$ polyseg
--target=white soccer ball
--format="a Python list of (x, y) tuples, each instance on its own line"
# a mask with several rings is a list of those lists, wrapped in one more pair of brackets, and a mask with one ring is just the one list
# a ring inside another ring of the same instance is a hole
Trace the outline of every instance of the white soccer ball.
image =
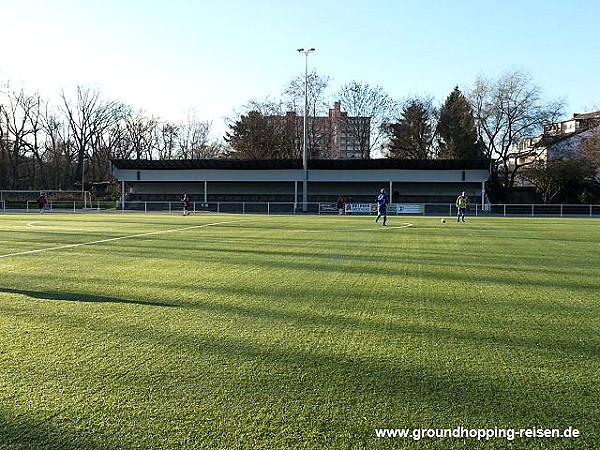
[(443, 217), (441, 220), (441, 223), (445, 223), (445, 219)]

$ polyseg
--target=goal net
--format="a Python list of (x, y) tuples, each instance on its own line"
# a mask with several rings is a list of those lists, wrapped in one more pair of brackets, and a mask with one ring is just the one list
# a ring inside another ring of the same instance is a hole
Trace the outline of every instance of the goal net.
[(92, 199), (90, 191), (58, 190), (0, 190), (0, 207), (7, 209), (28, 209), (37, 207), (37, 201), (41, 194), (45, 195), (47, 202), (46, 208), (51, 209), (57, 208), (76, 209), (83, 209), (92, 208)]

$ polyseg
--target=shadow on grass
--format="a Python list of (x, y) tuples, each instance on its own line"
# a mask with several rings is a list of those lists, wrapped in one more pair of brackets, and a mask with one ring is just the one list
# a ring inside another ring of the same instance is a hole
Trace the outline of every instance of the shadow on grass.
[[(498, 371), (482, 370), (473, 358), (477, 354), (466, 348), (464, 357), (436, 351), (427, 336), (431, 330), (413, 325), (409, 332), (423, 335), (422, 348), (390, 353), (390, 357), (371, 355), (343, 347), (344, 330), (369, 326), (361, 321), (294, 311), (274, 311), (265, 307), (257, 308), (206, 304), (198, 307), (214, 313), (245, 317), (240, 323), (253, 323), (258, 329), (262, 325), (251, 319), (300, 322), (311, 326), (315, 339), (297, 336), (292, 330), (288, 339), (273, 342), (256, 340), (251, 332), (217, 334), (194, 328), (166, 329), (141, 323), (131, 324), (118, 335), (123, 342), (143, 344), (133, 347), (160, 349), (164, 357), (145, 361), (137, 366), (132, 380), (118, 376), (119, 389), (158, 389), (164, 394), (155, 399), (179, 400), (178, 407), (191, 411), (193, 421), (195, 408), (199, 405), (219, 420), (220, 428), (216, 432), (212, 423), (205, 430), (198, 422), (199, 434), (206, 432), (206, 441), (232, 448), (251, 448), (234, 443), (238, 433), (246, 433), (263, 445), (284, 426), (286, 434), (313, 441), (314, 446), (291, 446), (287, 448), (325, 448), (318, 443), (331, 442), (330, 448), (374, 448), (382, 442), (381, 448), (389, 448), (389, 441), (374, 441), (374, 427), (421, 426), (530, 426), (534, 424), (546, 424), (562, 428), (570, 426), (585, 430), (585, 448), (592, 448), (598, 436), (599, 411), (595, 408), (598, 389), (591, 380), (566, 385), (564, 379), (556, 380), (542, 368), (525, 367), (522, 362), (500, 361)], [(139, 354), (110, 353), (103, 356), (126, 365), (128, 360), (139, 360)], [(343, 342), (332, 345), (318, 336), (332, 331)], [(165, 360), (176, 363), (176, 370), (168, 370)], [(459, 335), (460, 339), (477, 341), (479, 337)], [(162, 429), (175, 430), (168, 418)], [(373, 328), (385, 335), (387, 330), (372, 323)], [(75, 448), (46, 445), (31, 448)], [(388, 345), (403, 345), (391, 338)], [(261, 445), (254, 448), (286, 448)], [(402, 332), (404, 328), (400, 325), (394, 331)], [(496, 444), (488, 448), (506, 448)], [(105, 329), (107, 322), (96, 325)], [(0, 418), (0, 434), (4, 425)], [(169, 383), (161, 383), (165, 376)]]
[[(573, 386), (567, 394), (555, 380), (532, 373), (530, 379), (503, 370), (496, 374), (479, 371), (476, 363), (443, 366), (433, 363), (430, 353), (426, 360), (412, 359), (407, 360), (342, 354), (331, 348), (296, 348), (293, 339), (285, 346), (262, 343), (243, 338), (194, 336), (175, 332), (158, 333), (137, 329), (130, 338), (167, 347), (180, 356), (185, 349), (192, 352), (189, 357), (195, 360), (214, 357), (215, 361), (222, 361), (225, 367), (250, 365), (248, 370), (232, 370), (227, 378), (215, 370), (225, 391), (225, 404), (247, 411), (248, 417), (256, 413), (257, 407), (267, 414), (308, 414), (314, 422), (304, 425), (313, 428), (320, 420), (325, 428), (322, 436), (337, 440), (336, 431), (343, 430), (353, 436), (352, 441), (372, 442), (372, 427), (395, 426), (399, 423), (422, 425), (418, 420), (445, 420), (443, 427), (461, 424), (477, 427), (499, 424), (518, 426), (531, 423), (550, 423), (559, 427), (576, 426), (587, 430), (587, 439), (597, 439), (597, 430), (593, 425), (600, 417), (595, 409), (594, 390), (587, 395), (585, 386)], [(195, 377), (192, 364), (181, 366), (180, 378), (186, 383)], [(323, 410), (323, 402), (330, 404), (329, 413)], [(303, 424), (299, 419), (297, 426), (302, 430)]]
[[(340, 311), (334, 314), (325, 312), (291, 310), (255, 305), (251, 307), (239, 304), (203, 303), (196, 301), (186, 307), (213, 314), (237, 316), (243, 319), (259, 320), (277, 323), (293, 323), (298, 328), (334, 330), (352, 330), (359, 333), (366, 331), (385, 334), (390, 337), (406, 335), (426, 339), (436, 338), (444, 342), (463, 342), (473, 345), (485, 344), (502, 348), (520, 348), (535, 351), (562, 352), (569, 355), (579, 355), (589, 358), (597, 358), (600, 353), (600, 340), (582, 339), (581, 333), (570, 336), (545, 333), (538, 335), (528, 333), (529, 318), (524, 314), (521, 320), (521, 331), (515, 328), (515, 321), (508, 319), (503, 321), (497, 317), (493, 326), (489, 324), (475, 329), (465, 329), (464, 324), (459, 321), (454, 328), (447, 321), (439, 324), (416, 321), (423, 314), (420, 310), (418, 299), (415, 299), (415, 306), (407, 316), (410, 320), (378, 320), (370, 317), (360, 318), (350, 316)], [(248, 292), (243, 292), (243, 288), (229, 286), (211, 289), (227, 295), (245, 298), (249, 296)], [(569, 317), (565, 317), (565, 324), (570, 322)], [(266, 291), (260, 295), (269, 295)], [(360, 301), (359, 295), (355, 301)]]
[(0, 448), (17, 449), (25, 449), (52, 450), (56, 449), (67, 450), (118, 450), (116, 449), (124, 450), (127, 448), (120, 444), (118, 447), (112, 446), (107, 446), (103, 437), (99, 436), (95, 437), (89, 435), (83, 436), (71, 431), (61, 430), (34, 424), (24, 420), (20, 421), (8, 419), (9, 414), (5, 411), (0, 411)]
[[(393, 273), (389, 267), (400, 267), (417, 278), (439, 282), (459, 282), (496, 285), (514, 287), (516, 292), (521, 287), (571, 289), (596, 293), (600, 287), (597, 280), (590, 275), (584, 280), (571, 281), (572, 272), (549, 267), (540, 267), (539, 260), (534, 256), (529, 257), (529, 264), (517, 266), (512, 262), (501, 265), (497, 260), (489, 261), (461, 256), (460, 261), (448, 260), (448, 254), (431, 252), (402, 253), (395, 255), (386, 255), (385, 260), (370, 254), (365, 255), (340, 253), (313, 249), (309, 257), (301, 247), (283, 250), (260, 245), (252, 248), (237, 248), (233, 251), (231, 246), (196, 244), (194, 248), (183, 248), (177, 253), (164, 253), (160, 256), (165, 259), (181, 260), (184, 250), (191, 259), (198, 253), (202, 255), (203, 260), (238, 267), (252, 266), (269, 271), (280, 270), (303, 272), (320, 272), (324, 274), (340, 273), (359, 276), (366, 275), (389, 277)], [(154, 255), (155, 249), (142, 249), (132, 246), (128, 251), (137, 258), (145, 251), (150, 255)], [(456, 269), (471, 266), (481, 269), (475, 275)], [(525, 277), (525, 272), (531, 275)]]
[(9, 288), (0, 288), (0, 293), (6, 293), (26, 296), (32, 298), (44, 300), (52, 300), (76, 302), (89, 303), (111, 303), (128, 304), (145, 306), (174, 307), (178, 305), (161, 302), (154, 302), (119, 298), (106, 296), (58, 291), (39, 291), (19, 289)]

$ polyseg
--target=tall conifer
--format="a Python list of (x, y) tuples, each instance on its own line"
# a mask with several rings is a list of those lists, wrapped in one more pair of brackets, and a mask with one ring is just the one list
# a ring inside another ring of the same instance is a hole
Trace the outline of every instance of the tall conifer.
[(483, 158), (483, 149), (478, 141), (473, 113), (470, 105), (467, 99), (461, 92), (456, 86), (440, 109), (437, 131), (438, 141), (438, 158), (443, 159), (468, 160)]

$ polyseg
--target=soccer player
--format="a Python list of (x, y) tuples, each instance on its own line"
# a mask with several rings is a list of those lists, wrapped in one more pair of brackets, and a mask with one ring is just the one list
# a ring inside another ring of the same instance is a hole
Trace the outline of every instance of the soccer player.
[(377, 198), (378, 215), (375, 221), (377, 223), (379, 219), (383, 216), (383, 226), (386, 226), (387, 218), (387, 206), (389, 202), (389, 196), (385, 193), (385, 189), (382, 188)]
[(42, 193), (38, 198), (37, 202), (40, 214), (41, 212), (42, 214), (47, 204), (47, 200), (46, 197), (44, 193)]
[(190, 199), (187, 194), (184, 194), (182, 198), (181, 197), (181, 202), (183, 206), (183, 215), (185, 216), (189, 215), (189, 211)]
[(465, 222), (465, 212), (469, 205), (469, 200), (464, 191), (457, 197), (456, 201), (457, 213), (457, 222), (461, 222), (459, 221)]
[(338, 213), (339, 215), (343, 215), (344, 214), (345, 200), (343, 196), (341, 195), (339, 195), (339, 196), (336, 203), (336, 208), (338, 209)]

